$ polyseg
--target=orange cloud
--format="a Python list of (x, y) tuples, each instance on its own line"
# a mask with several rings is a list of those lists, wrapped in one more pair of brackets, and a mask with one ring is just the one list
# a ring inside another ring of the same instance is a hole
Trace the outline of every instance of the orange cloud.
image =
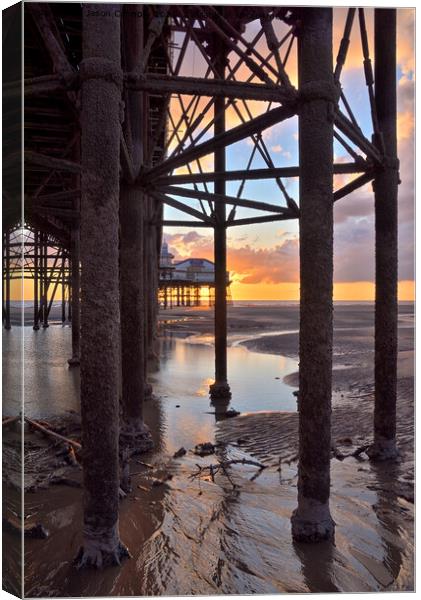
[(401, 140), (411, 138), (413, 134), (414, 128), (414, 113), (410, 111), (398, 114), (398, 139)]
[[(298, 281), (298, 240), (289, 238), (274, 246), (265, 248), (254, 248), (247, 244), (242, 245), (238, 244), (234, 245), (228, 239), (228, 250), (227, 257), (228, 267), (233, 281), (245, 284), (273, 284)], [(213, 261), (213, 239), (211, 235), (204, 235), (191, 230), (188, 234), (166, 234), (165, 238), (178, 261), (189, 257), (206, 258)]]
[(415, 68), (415, 9), (411, 8), (401, 8), (397, 10), (397, 58), (400, 68), (405, 75), (407, 75), (414, 72)]

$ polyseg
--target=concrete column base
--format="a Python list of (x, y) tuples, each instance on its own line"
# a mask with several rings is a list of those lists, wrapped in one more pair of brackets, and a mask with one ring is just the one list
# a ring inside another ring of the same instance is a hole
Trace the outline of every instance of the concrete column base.
[(379, 438), (367, 449), (366, 453), (372, 461), (377, 461), (396, 460), (399, 456), (399, 452), (396, 446), (396, 439), (391, 439)]
[(99, 569), (110, 566), (119, 566), (123, 558), (130, 557), (130, 553), (124, 544), (122, 544), (119, 538), (118, 528), (118, 524), (110, 528), (100, 527), (93, 528), (85, 525), (84, 532), (83, 547), (81, 547), (74, 563), (77, 569), (91, 568), (93, 567)]
[(220, 399), (227, 399), (231, 398), (231, 393), (229, 384), (225, 381), (220, 382), (215, 382), (209, 386), (209, 391), (211, 399), (215, 400)]
[(300, 498), (298, 507), (293, 513), (291, 520), (292, 530), (292, 537), (295, 542), (308, 543), (314, 543), (334, 539), (335, 523), (331, 516), (328, 503), (323, 504), (314, 499), (304, 498)]

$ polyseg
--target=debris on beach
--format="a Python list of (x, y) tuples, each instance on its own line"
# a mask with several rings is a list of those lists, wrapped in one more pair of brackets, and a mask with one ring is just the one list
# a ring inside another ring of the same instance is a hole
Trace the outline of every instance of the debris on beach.
[(232, 409), (227, 410), (224, 415), (225, 417), (232, 418), (240, 415), (241, 413), (235, 409), (234, 408), (230, 408)]
[(49, 479), (49, 483), (53, 485), (63, 485), (71, 487), (80, 488), (82, 487), (82, 483), (73, 479), (67, 477), (61, 476), (54, 476)]
[(195, 447), (193, 451), (195, 455), (202, 456), (207, 456), (215, 453), (215, 445), (210, 442), (204, 442), (206, 443), (197, 444)]
[[(40, 523), (30, 525), (24, 525), (23, 531), (25, 537), (37, 539), (45, 539), (49, 537), (49, 531)], [(4, 530), (10, 533), (21, 536), (22, 530), (21, 523), (16, 519), (3, 517), (2, 521)]]
[(154, 466), (152, 464), (148, 463), (145, 462), (140, 460), (136, 460), (135, 462), (145, 467), (150, 469), (154, 469)]
[(219, 412), (221, 411), (210, 411), (205, 414), (219, 415), (218, 416), (218, 417), (223, 418), (232, 418), (240, 415), (242, 413), (233, 408), (232, 408), (225, 411)]
[(237, 444), (239, 445), (243, 445), (247, 444), (248, 441), (247, 438), (238, 438), (237, 440)]
[(251, 480), (254, 480), (266, 467), (266, 465), (256, 461), (244, 458), (240, 459), (235, 459), (224, 461), (220, 460), (218, 463), (203, 466), (198, 464), (196, 466), (198, 470), (190, 475), (189, 479), (198, 479), (199, 481), (204, 478), (209, 479), (214, 483), (215, 481), (215, 477), (221, 470), (234, 489), (239, 487), (232, 479), (228, 471), (229, 466), (238, 464), (259, 467), (257, 473), (252, 476)]
[(187, 452), (185, 448), (183, 447), (182, 446), (179, 450), (174, 453), (173, 458), (178, 458), (184, 456)]
[(152, 480), (152, 487), (158, 487), (162, 485), (166, 484), (166, 482), (172, 480), (173, 476), (172, 474), (167, 474), (166, 476), (161, 479), (159, 479), (157, 478)]
[(343, 437), (341, 438), (337, 438), (336, 440), (336, 444), (341, 445), (353, 445), (353, 441), (352, 438), (348, 437)]

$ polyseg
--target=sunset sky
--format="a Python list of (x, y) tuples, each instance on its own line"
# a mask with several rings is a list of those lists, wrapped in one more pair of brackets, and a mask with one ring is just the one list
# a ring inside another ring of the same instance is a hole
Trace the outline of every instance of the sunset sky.
[[(299, 300), (299, 241), (297, 220), (228, 228), (228, 268), (232, 279), (231, 292), (234, 300)], [(415, 232), (414, 199), (414, 43), (415, 9), (398, 9), (398, 151), (400, 160), (399, 217), (399, 300), (410, 300), (414, 299), (414, 236)], [(334, 252), (334, 299), (339, 300), (374, 300), (374, 196), (370, 184), (335, 203)], [(343, 90), (362, 129), (369, 139), (372, 134), (368, 95), (364, 77), (358, 19), (356, 14), (347, 59), (341, 79)], [(190, 257), (213, 259), (212, 229), (165, 228), (164, 237), (177, 261)], [(298, 166), (298, 121), (295, 117), (264, 131), (263, 136), (275, 166)], [(285, 205), (278, 187), (272, 180), (246, 182), (242, 197)], [(227, 147), (227, 170), (244, 169), (254, 148), (250, 138)], [(179, 75), (204, 76), (206, 65), (198, 48), (190, 47)], [(334, 12), (334, 39), (333, 56), (335, 62), (347, 12), (347, 8), (336, 8)], [(374, 59), (373, 19), (374, 10), (370, 8), (365, 10), (371, 58)], [(287, 71), (293, 84), (297, 86), (296, 67), (296, 53), (294, 48), (287, 63)], [(283, 179), (289, 194), (299, 204), (298, 179)], [(344, 149), (335, 141), (334, 148), (335, 162), (347, 162), (351, 160)], [(236, 126), (241, 122), (231, 106), (226, 113), (227, 129)], [(186, 215), (170, 207), (165, 207), (165, 219), (190, 219)], [(256, 116), (267, 109), (267, 103), (249, 102), (251, 115)], [(260, 27), (260, 22), (256, 21), (248, 26), (244, 36), (251, 41)], [(334, 184), (335, 190), (351, 180), (352, 176), (335, 176)], [(208, 155), (202, 161), (203, 170), (213, 171), (213, 155)], [(257, 212), (241, 207), (237, 212), (236, 218), (255, 216)], [(227, 183), (227, 194), (236, 196), (240, 181)], [(175, 123), (180, 115), (178, 100), (172, 100), (171, 110)], [(256, 152), (250, 168), (260, 168), (267, 166)], [(239, 79), (246, 80), (250, 72), (244, 64), (236, 72)], [(195, 134), (200, 134), (212, 115), (212, 110), (207, 113)], [(32, 286), (28, 280), (25, 284), (25, 299), (32, 298)], [(256, 47), (264, 56), (268, 53), (262, 37)], [(283, 23), (277, 22), (277, 36), (282, 36), (287, 30)], [(18, 282), (13, 282), (12, 295), (16, 299), (20, 296)], [(236, 64), (237, 59), (232, 53), (229, 57), (231, 66)], [(175, 34), (174, 44), (182, 42), (181, 34)], [(210, 98), (201, 98), (200, 107), (204, 107)], [(208, 140), (212, 135), (211, 129), (200, 141)], [(198, 208), (197, 201), (184, 201)], [(184, 166), (175, 173), (187, 173)], [(174, 63), (177, 58), (178, 49), (174, 49)], [(197, 173), (197, 166), (192, 163), (192, 169)], [(177, 146), (174, 141), (169, 150)]]
[[(228, 228), (228, 266), (232, 280), (231, 292), (234, 300), (257, 299), (297, 300), (299, 296), (298, 252), (299, 245), (297, 220)], [(414, 25), (415, 11), (411, 9), (398, 9), (398, 128), (401, 183), (399, 190), (399, 296), (401, 300), (414, 299), (414, 85)], [(370, 184), (341, 200), (335, 206), (334, 248), (335, 252), (334, 295), (336, 300), (370, 300), (374, 298), (374, 196)], [(362, 56), (358, 20), (356, 15), (347, 59), (341, 80), (344, 92), (361, 127), (369, 139), (372, 134), (368, 95), (362, 65)], [(176, 260), (188, 257), (199, 257), (213, 259), (212, 231), (208, 229), (166, 228), (165, 237)], [(298, 165), (297, 119), (293, 118), (264, 132), (264, 138), (276, 167)], [(282, 203), (279, 188), (270, 181), (254, 181), (245, 184), (243, 197), (275, 203)], [(250, 139), (230, 146), (227, 150), (227, 170), (245, 168), (252, 148)], [(333, 55), (335, 61), (347, 12), (345, 8), (334, 9), (334, 44)], [(204, 62), (197, 49), (191, 53), (189, 63), (181, 74), (201, 76), (204, 68)], [(371, 58), (374, 59), (373, 19), (374, 9), (365, 9)], [(298, 202), (298, 183), (296, 179), (284, 179), (289, 194)], [(335, 142), (335, 162), (346, 162), (350, 160), (342, 146)], [(291, 53), (288, 71), (292, 83), (296, 85), (296, 55)], [(165, 215), (167, 219), (186, 219), (186, 215), (166, 206)], [(227, 113), (227, 128), (240, 124), (231, 108)], [(353, 177), (335, 175), (334, 188), (340, 187)], [(266, 109), (265, 103), (250, 103), (254, 116)], [(227, 193), (235, 196), (240, 182), (228, 182)], [(246, 37), (251, 40), (258, 28), (257, 23), (247, 28)], [(265, 167), (263, 160), (256, 154), (251, 168)], [(255, 215), (255, 211), (240, 209), (237, 213), (238, 218)], [(212, 170), (212, 156), (207, 156), (203, 162), (204, 170)], [(186, 173), (186, 168), (180, 168), (177, 173)], [(171, 109), (177, 114), (177, 103)], [(232, 65), (237, 61), (230, 57)]]

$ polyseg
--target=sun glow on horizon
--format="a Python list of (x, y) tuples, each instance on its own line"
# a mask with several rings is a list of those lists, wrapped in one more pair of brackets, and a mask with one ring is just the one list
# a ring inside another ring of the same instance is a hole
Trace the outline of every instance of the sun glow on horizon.
[[(299, 283), (289, 283), (269, 284), (265, 283), (253, 284), (243, 284), (235, 282), (231, 286), (231, 293), (234, 301), (268, 300), (277, 301), (299, 301)], [(375, 297), (375, 286), (373, 282), (340, 282), (334, 284), (333, 297), (334, 301), (374, 301)], [(398, 284), (398, 301), (415, 301), (415, 283), (412, 279), (411, 281), (400, 281)]]
[[(237, 281), (231, 284), (231, 293), (233, 301), (265, 301), (299, 301), (299, 282), (245, 284)], [(334, 291), (333, 295), (334, 301), (374, 301), (375, 295), (375, 286), (373, 282), (363, 281), (359, 282), (339, 282), (334, 284)], [(415, 301), (415, 280), (403, 280), (398, 282), (398, 301)], [(20, 280), (13, 280), (11, 284), (11, 300), (15, 302), (22, 300), (22, 285)], [(33, 281), (25, 280), (23, 288), (23, 300), (28, 301), (33, 300)], [(59, 286), (56, 292), (55, 301), (61, 301), (61, 291)], [(207, 290), (201, 294), (201, 300), (207, 298)]]

